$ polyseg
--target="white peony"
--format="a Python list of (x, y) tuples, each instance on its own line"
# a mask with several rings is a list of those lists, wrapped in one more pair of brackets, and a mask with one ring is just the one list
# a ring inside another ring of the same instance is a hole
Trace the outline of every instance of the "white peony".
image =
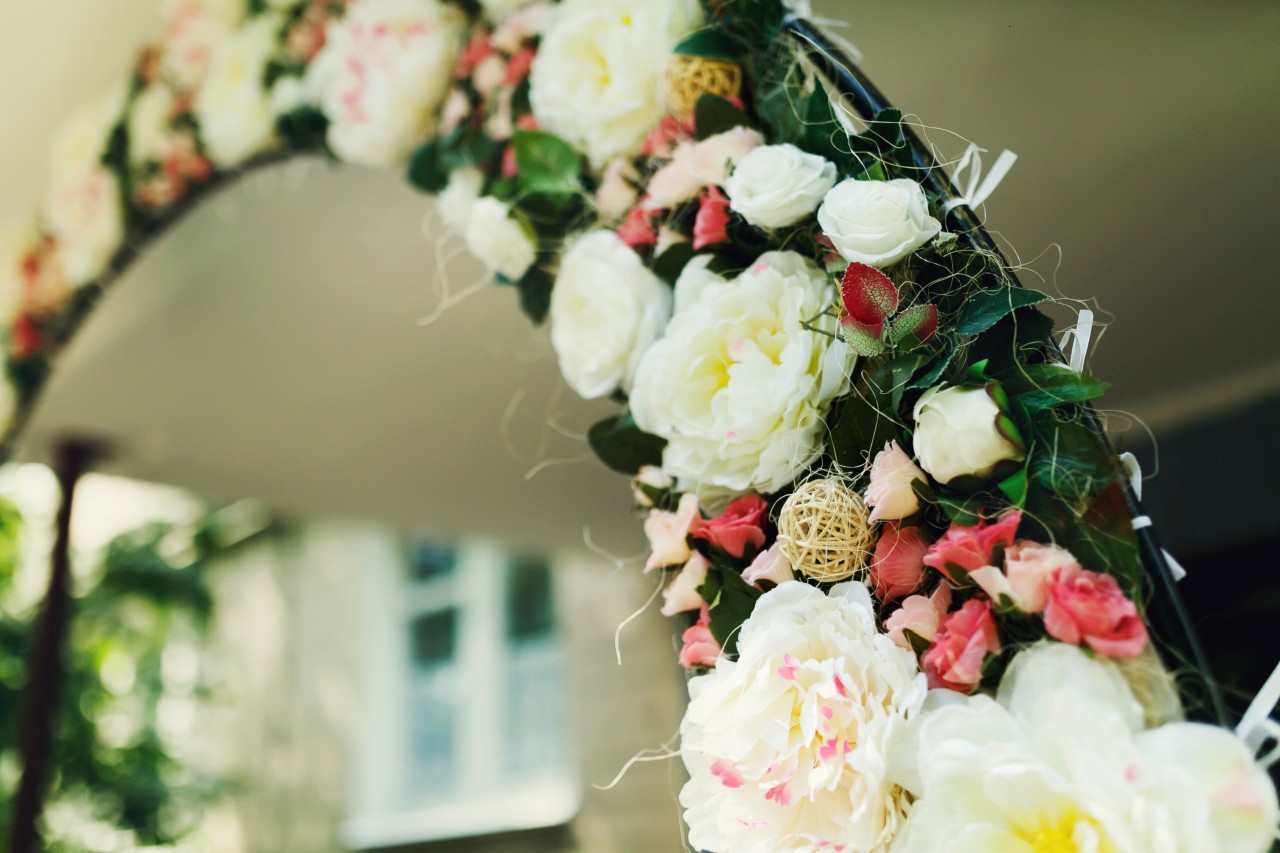
[(541, 128), (559, 135), (585, 153), (597, 169), (616, 156), (637, 153), (644, 139), (666, 113), (663, 73), (676, 43), (702, 23), (698, 0), (567, 0), (559, 5), (557, 16), (543, 38), (531, 72), (530, 103)]
[(991, 475), (998, 464), (1006, 460), (1018, 461), (1026, 457), (1023, 449), (1007, 426), (1002, 431), (999, 424), (1004, 415), (988, 387), (937, 386), (926, 391), (916, 403), (913, 414), (916, 425), (914, 447), (921, 467), (940, 483), (946, 484), (962, 476), (985, 478)]
[(402, 162), (415, 146), (431, 134), (436, 114), (451, 86), (454, 64), (464, 32), (465, 17), (458, 7), (438, 0), (361, 0), (342, 18), (328, 25), (325, 45), (308, 70), (308, 83), (330, 123), (327, 138), (330, 147), (342, 160), (370, 166), (395, 166)]
[(821, 314), (836, 296), (833, 284), (812, 262), (793, 252), (768, 252), (732, 281), (714, 282), (697, 272), (694, 298), (682, 301), (663, 338), (641, 359), (630, 401), (632, 414), (640, 428), (667, 439), (663, 467), (668, 473), (700, 484), (772, 493), (791, 482), (821, 451), (825, 416), (832, 401), (849, 388), (847, 348), (831, 337), (803, 328), (801, 324)]
[(583, 398), (603, 397), (618, 388), (629, 389), (640, 359), (661, 335), (671, 312), (671, 288), (646, 268), (641, 258), (612, 231), (596, 230), (574, 241), (564, 256), (552, 292), (550, 306), (551, 337), (565, 381)]
[(122, 116), (124, 105), (123, 89), (115, 89), (72, 117), (55, 139), (52, 148), (50, 183), (43, 210), (45, 226), (56, 241), (64, 275), (68, 284), (77, 287), (98, 278), (105, 270), (124, 239), (123, 203), (117, 176), (100, 163), (111, 132)]
[(164, 0), (161, 7), (162, 29), (160, 40), (162, 46), (161, 59), (161, 75), (169, 82), (181, 89), (188, 90), (196, 88), (205, 74), (208, 63), (217, 45), (230, 36), (245, 15), (245, 0)]
[(467, 225), (463, 232), (464, 239), (470, 251), (493, 271), (512, 281), (520, 279), (536, 259), (536, 249), (527, 226), (514, 216), (508, 205), (492, 197), (482, 196), (471, 205)]
[(255, 19), (217, 47), (210, 60), (207, 74), (194, 102), (193, 111), (200, 127), (200, 137), (211, 160), (218, 168), (229, 169), (239, 165), (271, 144), (274, 135), (275, 117), (271, 95), (264, 82), (266, 67), (276, 51), (279, 21), (269, 15)]
[(941, 224), (929, 214), (927, 200), (920, 186), (912, 180), (899, 178), (889, 181), (869, 181), (848, 179), (838, 184), (827, 193), (818, 211), (818, 223), (841, 256), (851, 262), (860, 262), (878, 268), (886, 267), (905, 258), (940, 232)]
[(780, 228), (794, 225), (811, 214), (836, 183), (837, 173), (835, 165), (820, 156), (805, 152), (791, 144), (760, 146), (741, 159), (725, 184), (725, 190), (730, 202), (730, 208), (741, 215), (751, 224), (767, 228)]
[(450, 174), (446, 187), (436, 196), (437, 208), (443, 223), (453, 231), (462, 232), (470, 221), (472, 208), (481, 195), (484, 179), (482, 172), (475, 167), (464, 167), (453, 170)]
[(1060, 851), (1064, 853), (1203, 853), (1207, 851), (1266, 851), (1278, 816), (1275, 791), (1266, 776), (1228, 732), (1194, 724), (1175, 723), (1142, 733), (1142, 709), (1116, 668), (1069, 645), (1043, 642), (1019, 654), (1003, 679), (996, 699), (977, 695), (927, 714), (917, 730), (916, 778), (909, 784), (918, 801), (892, 849), (893, 853), (981, 853), (988, 851)]
[(879, 632), (870, 596), (862, 584), (842, 584), (827, 594), (804, 583), (791, 580), (762, 595), (739, 633), (738, 661), (721, 658), (712, 672), (690, 681), (691, 701), (682, 726), (682, 755), (691, 777), (680, 795), (693, 848), (721, 853), (766, 853), (821, 850), (884, 851), (904, 817), (909, 801), (894, 780), (893, 763), (911, 722), (924, 705), (928, 688), (913, 655)]

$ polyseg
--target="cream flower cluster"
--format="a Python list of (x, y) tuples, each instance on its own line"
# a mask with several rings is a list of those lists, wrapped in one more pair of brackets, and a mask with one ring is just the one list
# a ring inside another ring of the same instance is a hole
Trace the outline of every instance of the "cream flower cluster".
[(844, 584), (826, 593), (801, 582), (789, 580), (762, 596), (740, 631), (737, 662), (721, 658), (711, 673), (690, 681), (691, 702), (682, 727), (682, 755), (691, 778), (680, 795), (693, 847), (720, 853), (829, 850), (883, 851), (901, 823), (910, 800), (893, 779), (892, 758), (901, 747), (911, 722), (924, 706), (927, 690), (913, 654), (897, 646), (878, 630), (870, 595), (861, 584)]
[(847, 348), (838, 340), (803, 327), (805, 322), (823, 312), (835, 296), (833, 284), (812, 262), (792, 251), (767, 252), (731, 282), (701, 274), (694, 295), (677, 294), (677, 309), (663, 337), (640, 360), (630, 401), (635, 422), (644, 430), (667, 440), (662, 467), (670, 475), (729, 489), (774, 492), (792, 482), (821, 451), (825, 415), (832, 401), (849, 389)]
[(447, 94), (466, 19), (458, 7), (438, 0), (363, 0), (352, 5), (347, 14), (328, 27), (325, 45), (308, 70), (306, 88), (312, 92), (330, 123), (327, 138), (330, 148), (344, 161), (372, 166), (398, 166), (416, 146), (430, 135), (437, 111)]

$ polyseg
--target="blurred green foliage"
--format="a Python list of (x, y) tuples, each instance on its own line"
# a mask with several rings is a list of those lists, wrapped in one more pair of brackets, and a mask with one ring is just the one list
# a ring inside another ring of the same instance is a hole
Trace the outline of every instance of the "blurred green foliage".
[[(206, 521), (189, 530), (156, 523), (115, 538), (102, 552), (88, 577), (78, 579), (69, 634), (63, 652), (66, 671), (55, 728), (54, 767), (42, 822), (43, 848), (58, 853), (87, 853), (95, 848), (64, 823), (93, 827), (93, 834), (129, 838), (128, 846), (151, 847), (175, 844), (194, 828), (206, 804), (221, 791), (218, 784), (191, 771), (180, 757), (184, 716), (188, 727), (195, 704), (208, 690), (199, 677), (199, 653), (214, 605), (205, 578), (205, 565), (217, 545)], [(22, 716), (23, 689), (27, 681), (26, 657), (37, 615), (0, 606), (0, 830), (5, 837), (18, 776), (17, 745)], [(15, 506), (0, 499), (0, 602), (9, 601), (18, 567), (22, 521)]]

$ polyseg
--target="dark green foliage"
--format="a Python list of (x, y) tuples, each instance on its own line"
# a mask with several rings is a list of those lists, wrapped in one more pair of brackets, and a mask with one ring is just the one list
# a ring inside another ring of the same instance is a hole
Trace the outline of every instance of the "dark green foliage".
[(628, 475), (634, 475), (644, 465), (659, 465), (666, 442), (662, 439), (644, 432), (638, 428), (628, 411), (620, 415), (602, 420), (591, 427), (588, 433), (588, 440), (592, 449), (604, 464), (613, 470)]

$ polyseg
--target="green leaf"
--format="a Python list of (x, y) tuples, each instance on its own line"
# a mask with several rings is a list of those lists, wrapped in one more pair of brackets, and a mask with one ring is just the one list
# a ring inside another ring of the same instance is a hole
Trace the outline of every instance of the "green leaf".
[(1024, 467), (997, 484), (999, 489), (1007, 498), (1012, 506), (1021, 508), (1025, 506), (1028, 489), (1028, 481), (1026, 468)]
[(1003, 318), (1018, 309), (1044, 301), (1049, 297), (1035, 290), (1005, 286), (999, 289), (982, 291), (971, 296), (966, 300), (955, 330), (960, 335), (976, 335), (988, 330)]
[(1052, 364), (1040, 364), (1016, 367), (1005, 383), (1014, 391), (1014, 396), (1029, 412), (1033, 412), (1058, 406), (1079, 403), (1098, 398), (1109, 388), (1111, 384), (1088, 375), (1077, 373), (1066, 365)]
[(884, 402), (876, 395), (872, 394), (873, 401), (866, 399), (857, 391), (844, 399), (835, 423), (830, 429), (830, 440), (833, 459), (836, 464), (847, 469), (860, 469), (870, 456), (892, 437), (892, 422), (876, 408)]
[(918, 376), (906, 385), (906, 390), (917, 390), (929, 388), (936, 384), (954, 359), (957, 351), (955, 347), (950, 347)]
[(725, 132), (737, 127), (749, 127), (751, 123), (745, 112), (726, 99), (711, 93), (703, 93), (696, 103), (694, 121), (697, 139), (702, 140), (719, 133)]
[(912, 651), (917, 657), (923, 654), (931, 645), (931, 641), (925, 639), (915, 632), (909, 629), (903, 629), (903, 634), (909, 643)]
[(413, 152), (408, 165), (407, 178), (412, 185), (426, 192), (437, 193), (441, 191), (449, 184), (449, 170), (444, 163), (442, 145), (434, 140), (421, 146)]
[(638, 428), (629, 412), (597, 422), (588, 430), (588, 441), (591, 448), (606, 466), (620, 473), (634, 476), (644, 465), (660, 465), (665, 444), (665, 440), (647, 433)]
[(289, 148), (297, 150), (323, 150), (326, 146), (326, 137), (329, 121), (317, 107), (303, 106), (281, 115), (277, 119), (277, 129), (281, 137)]
[(519, 290), (521, 310), (536, 324), (541, 324), (545, 319), (549, 311), (551, 293), (554, 283), (554, 277), (539, 265), (533, 264), (518, 281), (512, 282), (499, 277), (499, 283), (510, 284)]
[(1102, 438), (1082, 424), (1055, 417), (1049, 409), (1032, 416), (1032, 452), (1027, 468), (1032, 481), (1053, 493), (1073, 512), (1082, 512), (1115, 478), (1115, 464)]
[(736, 568), (717, 560), (708, 574), (709, 579), (713, 570), (719, 577), (719, 589), (709, 609), (709, 629), (725, 653), (729, 655), (736, 654), (740, 626), (750, 615), (762, 591), (746, 583)]
[(676, 280), (688, 262), (692, 259), (695, 253), (690, 242), (679, 242), (672, 245), (654, 260), (652, 266), (653, 273), (673, 285)]
[(552, 134), (542, 131), (516, 131), (513, 141), (521, 189), (526, 192), (554, 196), (573, 196), (580, 193), (582, 165), (580, 155), (567, 142)]
[(866, 327), (861, 324), (851, 322), (842, 324), (840, 328), (840, 334), (846, 345), (855, 353), (861, 356), (870, 358), (881, 355), (885, 350), (885, 345), (880, 335), (876, 335)]
[(715, 28), (705, 28), (697, 31), (678, 43), (674, 51), (677, 55), (717, 59), (737, 60), (739, 53), (738, 47), (721, 32)]

